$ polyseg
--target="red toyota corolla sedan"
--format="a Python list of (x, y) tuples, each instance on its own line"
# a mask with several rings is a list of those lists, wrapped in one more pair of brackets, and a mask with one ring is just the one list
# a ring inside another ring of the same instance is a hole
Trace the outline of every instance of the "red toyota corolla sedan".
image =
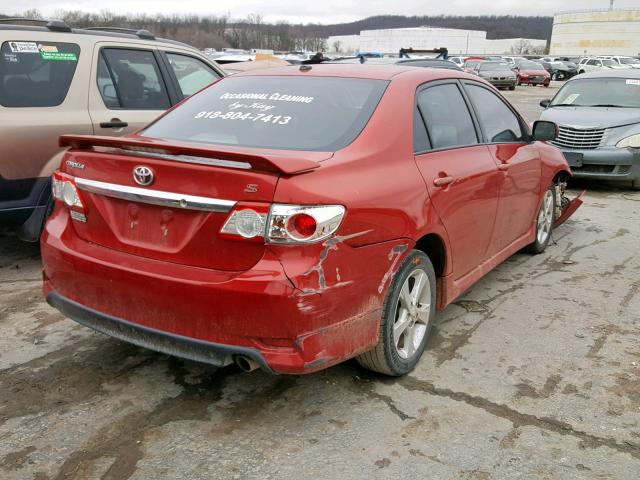
[(390, 375), (402, 375), (413, 369), (423, 352), (437, 309), (442, 309), (503, 260), (522, 248), (541, 253), (549, 242), (552, 228), (570, 215), (581, 202), (564, 197), (564, 181), (571, 173), (560, 150), (543, 142), (555, 137), (555, 124), (538, 121), (532, 135), (525, 121), (493, 87), (472, 75), (450, 70), (394, 66), (320, 65), (264, 70), (230, 76), (199, 92), (137, 134), (128, 137), (64, 136), (60, 144), (70, 147), (52, 181), (56, 207), (41, 236), (46, 300), (73, 320), (114, 337), (161, 352), (219, 365), (235, 362), (242, 368), (297, 374), (319, 370), (354, 357), (367, 368)]

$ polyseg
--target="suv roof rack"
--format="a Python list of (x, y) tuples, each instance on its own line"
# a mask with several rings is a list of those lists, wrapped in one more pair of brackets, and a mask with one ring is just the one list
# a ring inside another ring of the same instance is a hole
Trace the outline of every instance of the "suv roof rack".
[(136, 35), (140, 39), (152, 40), (156, 40), (156, 36), (147, 30), (143, 29), (135, 30), (135, 29), (112, 27), (85, 27), (81, 30), (102, 31), (120, 33), (128, 33)]
[(15, 17), (11, 18), (6, 18), (0, 19), (0, 23), (4, 23), (15, 24), (21, 22), (27, 23), (38, 24), (46, 27), (49, 31), (66, 32), (71, 32), (72, 30), (64, 21), (60, 20), (47, 20), (34, 18)]

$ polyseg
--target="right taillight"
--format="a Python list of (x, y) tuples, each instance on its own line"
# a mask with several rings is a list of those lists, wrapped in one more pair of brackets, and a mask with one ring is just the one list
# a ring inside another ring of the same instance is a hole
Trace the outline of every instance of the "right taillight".
[(275, 204), (271, 206), (267, 229), (267, 241), (273, 243), (312, 243), (328, 238), (338, 229), (344, 216), (345, 208), (340, 205), (325, 205), (311, 206)]
[(232, 238), (283, 244), (315, 243), (329, 237), (340, 227), (346, 209), (340, 205), (318, 205), (312, 206), (304, 205), (272, 204), (271, 206), (241, 202), (235, 206), (221, 230), (222, 235)]

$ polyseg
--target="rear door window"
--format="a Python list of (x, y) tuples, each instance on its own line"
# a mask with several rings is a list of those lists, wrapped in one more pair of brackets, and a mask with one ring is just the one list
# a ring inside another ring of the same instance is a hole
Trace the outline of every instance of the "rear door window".
[(143, 110), (164, 110), (170, 107), (170, 99), (154, 53), (149, 50), (106, 48), (101, 50), (98, 68), (98, 86), (105, 105), (109, 108), (116, 109)]
[(5, 41), (0, 48), (0, 104), (5, 107), (54, 107), (62, 104), (66, 97), (75, 73), (80, 53), (80, 46), (71, 43), (49, 42)]
[(466, 103), (457, 85), (453, 84), (444, 84), (426, 88), (418, 93), (418, 107), (426, 123), (432, 148), (437, 149), (460, 147), (477, 144), (478, 140), (472, 118)]
[(226, 78), (188, 99), (179, 107), (161, 118), (144, 131), (143, 135), (150, 137), (224, 145), (310, 151), (333, 151), (343, 148), (352, 142), (363, 129), (376, 108), (387, 86), (388, 81), (350, 78), (283, 76), (235, 76)]
[(200, 60), (190, 56), (166, 52), (166, 57), (177, 79), (182, 94), (185, 98), (192, 95), (206, 86), (221, 78), (212, 68)]

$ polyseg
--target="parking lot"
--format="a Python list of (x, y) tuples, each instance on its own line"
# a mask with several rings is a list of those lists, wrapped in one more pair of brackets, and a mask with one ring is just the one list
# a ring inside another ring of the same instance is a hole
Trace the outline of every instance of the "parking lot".
[[(0, 234), (0, 479), (144, 479), (167, 478), (201, 479), (398, 478), (471, 479), (637, 479), (640, 474), (640, 261), (640, 193), (611, 185), (572, 184), (572, 195), (582, 188), (589, 189), (583, 207), (554, 233), (554, 243), (542, 255), (515, 254), (439, 315), (428, 349), (414, 373), (398, 379), (371, 374), (351, 361), (320, 373), (303, 376), (271, 376), (258, 370), (243, 374), (235, 367), (217, 369), (144, 350), (95, 333), (66, 319), (42, 300), (39, 246), (21, 243), (10, 229)], [(523, 86), (505, 94), (532, 122), (540, 112), (539, 100), (553, 96), (558, 84), (548, 88)]]

